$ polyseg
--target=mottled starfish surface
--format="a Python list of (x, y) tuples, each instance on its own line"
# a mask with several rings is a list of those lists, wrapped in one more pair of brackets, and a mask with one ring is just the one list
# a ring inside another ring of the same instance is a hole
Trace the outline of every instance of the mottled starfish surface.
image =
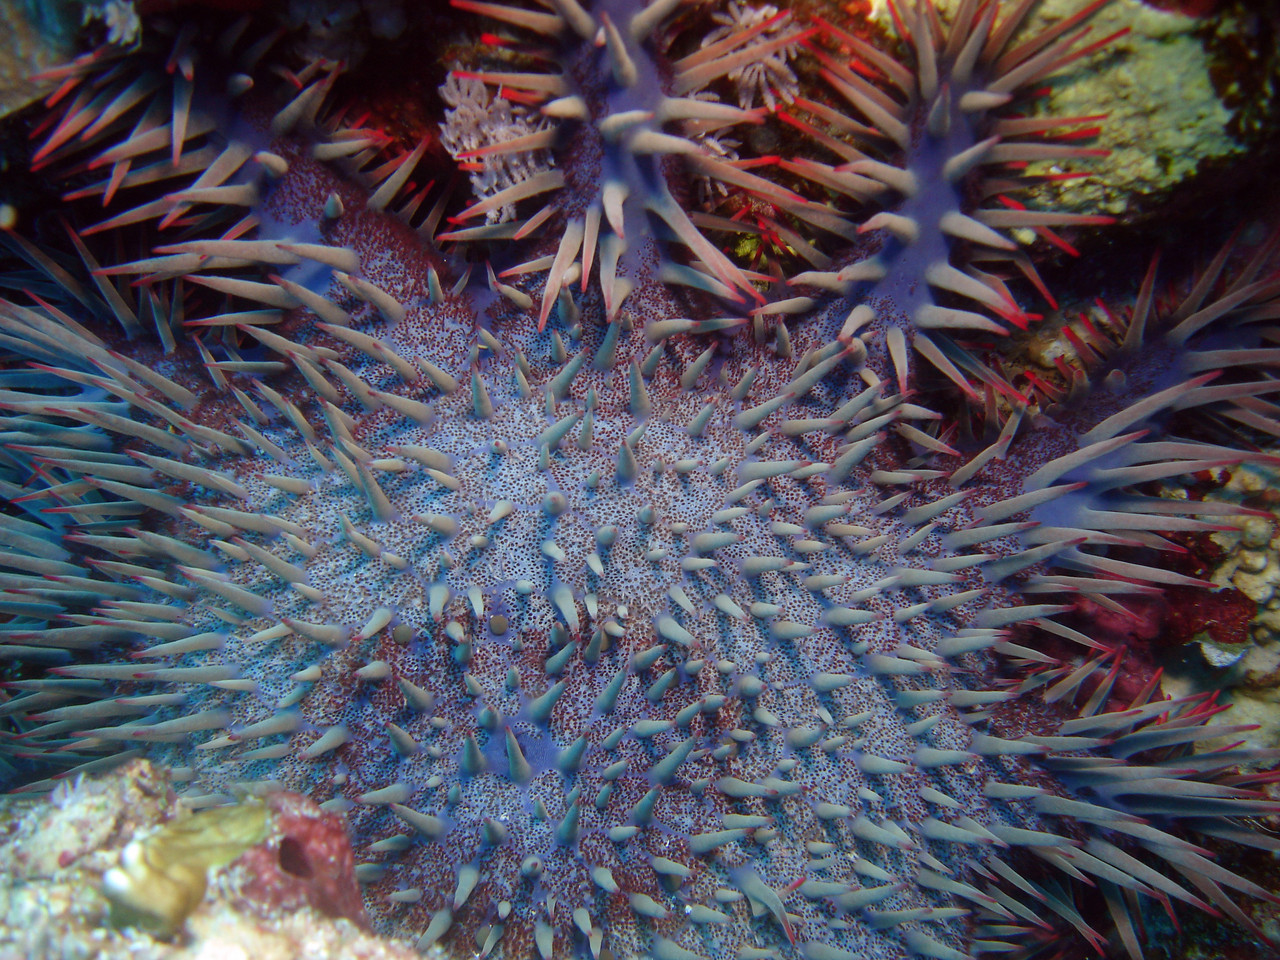
[[(293, 75), (295, 96), (280, 108), (250, 86), (271, 43), (239, 25), (206, 51), (192, 23), (129, 55), (94, 53), (65, 68), (33, 162), (79, 180), (66, 199), (98, 208), (58, 241), (78, 262), (13, 232), (6, 242), (31, 268), (0, 313), (3, 343), (5, 656), (39, 666), (12, 685), (10, 752), (88, 771), (141, 751), (170, 762), (195, 805), (278, 788), (302, 789), (348, 816), (370, 905), (382, 928), (470, 956), (858, 960), (1029, 952), (1053, 930), (1073, 928), (1099, 948), (1109, 929), (1136, 955), (1138, 898), (1240, 912), (1223, 889), (1268, 894), (1210, 859), (1198, 835), (1262, 844), (1238, 819), (1275, 812), (1236, 766), (1268, 755), (1241, 746), (1194, 753), (1195, 744), (1246, 729), (1214, 723), (1211, 701), (1114, 694), (1120, 659), (1068, 616), (1081, 596), (1103, 605), (1200, 581), (1163, 568), (1164, 533), (1211, 531), (1226, 506), (1156, 497), (1142, 484), (1256, 455), (1169, 432), (1180, 410), (1272, 423), (1258, 323), (1276, 315), (1273, 248), (1228, 271), (1226, 252), (1178, 303), (1156, 305), (1153, 270), (1129, 315), (1095, 331), (1066, 382), (1019, 391), (986, 357), (992, 342), (1029, 321), (1005, 280), (1040, 282), (1030, 258), (1004, 231), (1098, 224), (1106, 218), (1034, 210), (1012, 201), (1027, 163), (1069, 161), (1092, 151), (1052, 135), (1093, 121), (1024, 115), (1033, 88), (1106, 41), (1085, 33), (1097, 6), (1030, 33), (1027, 4), (894, 5), (895, 53), (838, 24), (734, 4), (713, 18), (672, 1), (453, 2), (501, 39), (447, 80), (441, 137), (477, 191), (464, 207), (412, 180), (430, 143), (403, 151), (328, 103), (341, 70), (319, 60)], [(755, 127), (788, 131), (789, 156), (737, 155)], [(1107, 919), (1078, 913), (1066, 881), (1096, 884)], [(225, 84), (249, 106), (233, 112), (207, 79), (220, 55), (235, 61)], [(739, 232), (774, 253), (748, 266), (721, 248)], [(114, 878), (144, 900), (151, 876), (137, 864)], [(702, 46), (672, 46), (690, 23), (715, 27)]]

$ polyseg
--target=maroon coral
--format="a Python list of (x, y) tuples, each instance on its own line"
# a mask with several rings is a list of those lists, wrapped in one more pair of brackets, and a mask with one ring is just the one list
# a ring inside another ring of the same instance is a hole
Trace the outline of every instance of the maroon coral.
[(322, 811), (312, 799), (294, 792), (271, 793), (266, 799), (270, 814), (269, 837), (240, 856), (217, 882), (227, 888), (231, 900), (248, 908), (269, 911), (293, 911), (309, 907), (328, 917), (344, 918), (366, 929), (368, 921), (355, 871), (355, 861), (345, 823), (340, 816)]

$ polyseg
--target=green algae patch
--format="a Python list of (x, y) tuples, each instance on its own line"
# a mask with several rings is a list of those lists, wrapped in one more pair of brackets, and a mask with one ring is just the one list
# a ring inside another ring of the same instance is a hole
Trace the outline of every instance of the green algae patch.
[[(1107, 156), (1074, 159), (1066, 164), (1032, 163), (1028, 173), (1048, 176), (1069, 170), (1090, 173), (1088, 177), (1047, 181), (1018, 195), (1019, 199), (1036, 208), (1124, 217), (1153, 209), (1174, 189), (1196, 175), (1204, 164), (1240, 156), (1248, 148), (1232, 134), (1233, 112), (1214, 85), (1212, 56), (1200, 35), (1204, 21), (1177, 13), (1153, 9), (1139, 0), (1113, 0), (1090, 18), (1089, 42), (1114, 37), (1099, 50), (1051, 75), (1043, 84), (1045, 95), (1027, 104), (1030, 115), (1044, 117), (1099, 117), (1097, 135), (1077, 144), (1108, 151)], [(1041, 0), (1020, 32), (1024, 37), (1054, 25), (1079, 11), (1081, 0)], [(874, 0), (871, 15), (886, 28), (891, 23), (883, 0)], [(937, 5), (946, 17), (952, 16), (959, 0), (939, 0)], [(1031, 230), (1014, 231), (1020, 242), (1029, 243), (1036, 237)]]
[[(1212, 81), (1210, 57), (1196, 31), (1201, 24), (1195, 18), (1150, 9), (1135, 0), (1121, 0), (1103, 9), (1091, 25), (1099, 38), (1123, 29), (1129, 30), (1076, 69), (1066, 68), (1035, 112), (1055, 116), (1103, 116), (1098, 137), (1088, 144), (1111, 152), (1077, 168), (1094, 173), (1091, 177), (1052, 183), (1044, 202), (1054, 208), (1127, 215), (1135, 203), (1145, 208), (1197, 173), (1204, 163), (1236, 156), (1246, 149), (1229, 131), (1233, 111), (1222, 101)], [(1036, 172), (1056, 172), (1046, 165)]]
[(268, 834), (268, 810), (264, 803), (253, 801), (233, 806), (210, 809), (164, 825), (144, 837), (134, 839), (123, 849), (120, 866), (105, 873), (101, 890), (111, 904), (111, 922), (117, 926), (135, 926), (161, 937), (173, 937), (204, 898), (209, 870), (230, 864), (247, 850), (265, 840)]

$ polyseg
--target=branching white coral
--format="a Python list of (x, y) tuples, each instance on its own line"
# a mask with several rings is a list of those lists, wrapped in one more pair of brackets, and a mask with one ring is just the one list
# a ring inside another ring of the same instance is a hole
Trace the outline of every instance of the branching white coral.
[[(441, 126), (441, 141), (453, 158), (467, 160), (471, 168), (470, 181), (477, 199), (492, 196), (553, 166), (553, 159), (547, 150), (521, 151), (477, 157), (465, 157), (474, 151), (530, 135), (549, 128), (544, 120), (537, 120), (502, 97), (492, 95), (482, 81), (451, 70), (440, 90), (441, 96), (450, 107)], [(487, 222), (504, 222), (515, 218), (514, 205), (508, 204), (488, 212)]]
[[(769, 52), (756, 61), (727, 73), (728, 79), (735, 83), (739, 105), (747, 109), (754, 107), (758, 97), (771, 111), (775, 108), (777, 97), (790, 104), (798, 91), (798, 80), (788, 64), (798, 51), (796, 45), (792, 44)], [(757, 26), (777, 16), (778, 8), (770, 4), (760, 7), (745, 6), (735, 0), (731, 0), (725, 12), (712, 13), (711, 19), (721, 25), (707, 34), (700, 45), (704, 48), (737, 33)], [(744, 50), (769, 43), (790, 25), (785, 17), (779, 20), (763, 30), (744, 45)]]
[(78, 774), (71, 778), (60, 780), (49, 796), (49, 801), (51, 805), (60, 810), (68, 808), (82, 799), (81, 794), (85, 784), (84, 774)]
[(95, 20), (101, 20), (108, 31), (107, 42), (114, 45), (128, 46), (136, 42), (141, 32), (141, 22), (132, 0), (109, 0), (101, 5), (88, 5), (84, 8), (82, 23), (86, 25)]

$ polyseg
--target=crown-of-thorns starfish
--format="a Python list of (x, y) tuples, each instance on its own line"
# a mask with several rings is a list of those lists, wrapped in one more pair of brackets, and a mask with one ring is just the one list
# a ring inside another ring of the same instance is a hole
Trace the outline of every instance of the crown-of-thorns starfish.
[[(1120, 653), (1093, 640), (1072, 606), (1202, 582), (1161, 568), (1167, 533), (1213, 531), (1227, 508), (1152, 496), (1143, 483), (1262, 455), (1169, 434), (1180, 410), (1276, 431), (1265, 327), (1277, 308), (1274, 243), (1219, 283), (1229, 251), (1171, 311), (1155, 307), (1153, 268), (1129, 319), (1093, 333), (1067, 383), (1020, 393), (965, 342), (1027, 321), (1000, 272), (1039, 277), (1003, 231), (1101, 222), (1004, 204), (1017, 164), (1089, 155), (1044, 134), (1093, 121), (1012, 117), (1007, 106), (1099, 44), (1083, 36), (1097, 3), (1034, 35), (1020, 33), (1028, 8), (962, 1), (948, 24), (931, 3), (892, 6), (904, 61), (831, 22), (737, 16), (738, 28), (673, 62), (667, 36), (687, 13), (674, 2), (454, 3), (519, 35), (522, 57), (564, 64), (563, 72), (479, 69), (450, 81), (455, 105), (493, 106), (464, 80), (551, 119), (462, 159), (546, 152), (458, 213), (412, 179), (430, 143), (388, 157), (389, 139), (327, 108), (341, 68), (318, 61), (292, 74), (295, 95), (272, 116), (253, 81), (276, 36), (253, 43), (244, 20), (206, 51), (193, 22), (172, 32), (159, 56), (90, 54), (65, 69), (34, 162), (64, 175), (106, 174), (66, 196), (108, 209), (65, 230), (71, 257), (11, 232), (5, 244), (31, 267), (0, 312), (4, 425), (3, 655), (49, 669), (11, 684), (9, 753), (90, 771), (142, 750), (169, 762), (195, 805), (283, 786), (308, 791), (350, 819), (370, 905), (384, 928), (483, 956), (948, 960), (1029, 949), (1054, 925), (1073, 927), (1098, 950), (1109, 936), (1051, 876), (1096, 885), (1119, 940), (1136, 957), (1138, 897), (1244, 915), (1223, 889), (1272, 895), (1214, 862), (1196, 835), (1267, 846), (1240, 819), (1277, 812), (1238, 765), (1273, 757), (1243, 744), (1196, 753), (1197, 745), (1249, 729), (1217, 722), (1210, 698), (1159, 699), (1157, 678), (1117, 703)], [(943, 413), (913, 402), (913, 350), (944, 374), (960, 405), (987, 397), (993, 430), (986, 447), (962, 453)], [(699, 138), (741, 123), (787, 125), (810, 153), (764, 163), (711, 157)], [(719, 84), (787, 48), (803, 89), (751, 110), (718, 99)], [(707, 236), (738, 228), (782, 236), (806, 269), (782, 280), (742, 268)], [(699, 176), (766, 203), (768, 224), (729, 221), (683, 202)], [(235, 126), (217, 121), (208, 73), (247, 104)]]

